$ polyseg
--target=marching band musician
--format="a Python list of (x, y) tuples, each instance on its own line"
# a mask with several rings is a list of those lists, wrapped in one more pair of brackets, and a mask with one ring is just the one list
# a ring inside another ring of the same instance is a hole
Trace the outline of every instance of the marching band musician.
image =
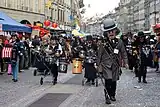
[(63, 52), (61, 56), (66, 58), (68, 63), (69, 61), (69, 55), (71, 51), (69, 44), (67, 44), (67, 37), (59, 36), (59, 44), (61, 45), (62, 49)]
[[(85, 73), (84, 77), (87, 78), (87, 82), (85, 83), (90, 83), (90, 81), (92, 81), (92, 85), (95, 85), (95, 79), (97, 76), (96, 77), (96, 72), (97, 72), (95, 67), (94, 66), (94, 65), (96, 61), (96, 59), (90, 59), (94, 61), (93, 62), (89, 62), (90, 58), (98, 57), (97, 56), (97, 45), (93, 43), (93, 41), (92, 36), (87, 36), (86, 39), (87, 37), (86, 42), (87, 42), (85, 48), (84, 46), (85, 50), (85, 54), (86, 52), (85, 56), (85, 60), (84, 63)], [(89, 57), (88, 59), (86, 58)]]
[(135, 77), (138, 77), (138, 68), (139, 64), (138, 66), (139, 62), (138, 55), (139, 50), (138, 45), (139, 47), (138, 43), (139, 45), (139, 37), (136, 35), (134, 35), (132, 39), (133, 39), (132, 46), (132, 51), (133, 59), (134, 59), (133, 63), (134, 67), (133, 65), (134, 69)]
[(72, 52), (71, 47), (71, 41), (69, 37), (68, 37), (66, 41), (67, 50), (68, 62), (68, 64), (71, 60), (71, 56)]
[(120, 62), (119, 58), (122, 57), (124, 59), (125, 67), (128, 68), (128, 60), (126, 51), (123, 43), (121, 39), (116, 38), (117, 27), (115, 23), (112, 19), (107, 19), (103, 21), (103, 28), (102, 28), (104, 32), (104, 37), (106, 37), (104, 44), (104, 45), (101, 44), (98, 52), (97, 65), (98, 68), (100, 66), (102, 68), (103, 76), (105, 80), (105, 86), (104, 93), (105, 91), (106, 104), (111, 104), (111, 101), (116, 101), (115, 94), (116, 96), (116, 91), (117, 81), (118, 81), (121, 74), (121, 69), (119, 62)]
[(52, 62), (51, 69), (51, 71), (53, 75), (54, 80), (53, 81), (54, 86), (56, 84), (57, 84), (58, 71), (58, 67), (59, 65), (57, 56), (55, 56), (56, 51), (58, 50), (60, 55), (62, 55), (63, 51), (62, 52), (62, 47), (57, 40), (57, 38), (55, 37), (51, 37), (50, 42), (48, 46), (45, 50), (45, 52), (49, 54), (50, 55), (54, 55), (52, 56), (56, 58), (56, 60), (53, 64)]
[(84, 44), (83, 45), (79, 37), (74, 37), (75, 40), (73, 40), (72, 45), (72, 58), (79, 58), (79, 53), (80, 49), (79, 51), (80, 46), (83, 46)]
[(140, 84), (142, 76), (143, 78), (143, 83), (147, 83), (146, 78), (147, 70), (147, 66), (152, 66), (152, 60), (153, 56), (152, 58), (151, 48), (150, 45), (146, 43), (146, 41), (145, 37), (146, 37), (143, 32), (138, 32), (138, 35), (140, 39), (139, 44), (139, 50), (138, 54), (139, 52), (140, 67), (139, 71), (138, 72), (138, 81)]

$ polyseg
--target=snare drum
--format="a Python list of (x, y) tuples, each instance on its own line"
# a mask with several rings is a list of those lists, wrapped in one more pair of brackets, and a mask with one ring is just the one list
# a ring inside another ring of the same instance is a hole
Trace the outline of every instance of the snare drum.
[(85, 59), (85, 51), (81, 50), (79, 53), (79, 57), (83, 59), (84, 57)]
[(68, 67), (67, 59), (63, 57), (59, 59), (59, 61), (58, 72), (63, 73), (67, 73)]

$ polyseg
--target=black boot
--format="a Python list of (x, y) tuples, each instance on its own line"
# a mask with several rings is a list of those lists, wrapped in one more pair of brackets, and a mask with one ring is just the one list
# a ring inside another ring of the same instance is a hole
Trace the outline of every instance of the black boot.
[(57, 83), (58, 82), (54, 80), (53, 83), (53, 85), (56, 85)]
[(104, 89), (105, 98), (106, 102), (104, 103), (108, 104), (111, 104), (111, 102), (108, 95), (106, 90)]
[(147, 83), (147, 81), (145, 80), (143, 80), (143, 83)]
[(143, 83), (147, 83), (146, 79), (146, 75), (144, 75), (143, 78)]
[(86, 83), (90, 83), (91, 80), (89, 79), (87, 79)]
[(57, 77), (54, 77), (53, 85), (56, 85), (57, 83)]
[(92, 83), (92, 85), (95, 85), (95, 82), (93, 78)]
[(12, 78), (13, 82), (18, 82), (18, 80), (17, 79), (13, 79)]
[(136, 67), (134, 73), (135, 71), (135, 77), (138, 77), (138, 71)]

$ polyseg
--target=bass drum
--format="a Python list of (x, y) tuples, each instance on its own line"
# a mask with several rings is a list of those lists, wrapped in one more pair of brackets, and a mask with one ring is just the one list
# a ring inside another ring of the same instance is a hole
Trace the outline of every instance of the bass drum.
[(72, 74), (82, 74), (82, 60), (79, 58), (75, 58), (74, 60), (73, 58), (72, 70)]
[(60, 58), (59, 61), (58, 72), (61, 73), (67, 73), (68, 67), (67, 59), (65, 58)]

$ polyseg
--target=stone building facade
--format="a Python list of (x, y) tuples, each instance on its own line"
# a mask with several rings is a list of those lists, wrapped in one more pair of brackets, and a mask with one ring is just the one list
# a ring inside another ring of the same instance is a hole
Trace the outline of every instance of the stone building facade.
[[(120, 26), (121, 28), (126, 29), (128, 26), (127, 32), (129, 31), (133, 32), (142, 31), (142, 30), (146, 31), (150, 30), (155, 23), (159, 23), (160, 21), (159, 22), (160, 14), (160, 0), (120, 0), (120, 4), (118, 8), (119, 8)], [(126, 22), (121, 21), (121, 19), (123, 19), (127, 17), (128, 15), (128, 21), (126, 25)], [(126, 9), (126, 11), (121, 11), (125, 9)]]
[(39, 21), (43, 23), (45, 19), (48, 19), (54, 22), (58, 23), (59, 27), (64, 30), (71, 30), (72, 21), (70, 17), (71, 16), (76, 17), (80, 17), (79, 10), (79, 0), (50, 0), (52, 1), (52, 5), (50, 7), (46, 7), (46, 4), (50, 1), (48, 0), (1, 0), (0, 5), (0, 11), (4, 11), (6, 14), (15, 19), (19, 22), (23, 21), (21, 20), (26, 20), (32, 24), (35, 22)]
[(23, 20), (27, 20), (31, 23), (33, 24), (34, 21), (43, 21), (45, 17), (45, 1), (43, 0), (1, 0), (0, 5), (0, 10), (3, 11), (11, 17), (15, 19), (19, 22), (21, 22)]

